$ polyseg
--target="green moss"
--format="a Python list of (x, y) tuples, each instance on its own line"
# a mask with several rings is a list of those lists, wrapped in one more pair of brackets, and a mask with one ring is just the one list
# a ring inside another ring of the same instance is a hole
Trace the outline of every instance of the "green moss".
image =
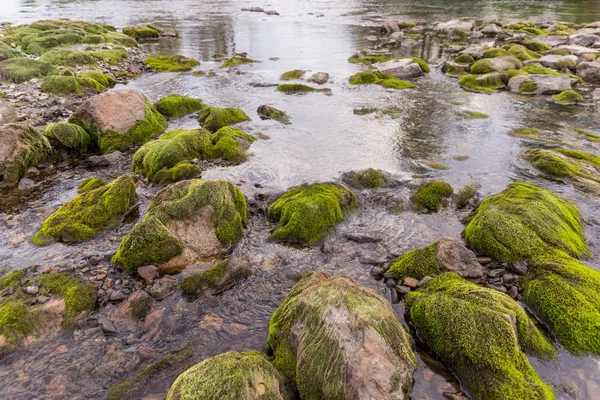
[(464, 88), (467, 89), (484, 92), (495, 92), (495, 90), (505, 87), (501, 74), (497, 73), (488, 73), (490, 74), (478, 75), (468, 75), (461, 78), (458, 83)]
[(113, 265), (132, 273), (141, 266), (165, 262), (182, 253), (183, 245), (177, 238), (170, 233), (166, 226), (171, 221), (188, 219), (198, 211), (205, 207), (212, 207), (212, 216), (210, 221), (215, 228), (216, 236), (222, 246), (230, 246), (237, 242), (241, 237), (243, 229), (247, 222), (247, 206), (244, 194), (230, 183), (222, 181), (206, 181), (197, 179), (178, 182), (165, 187), (155, 196), (143, 221), (135, 225), (131, 233), (123, 239), (113, 258)]
[(528, 75), (528, 73), (522, 69), (510, 69), (506, 71), (509, 80), (516, 76)]
[(61, 49), (53, 49), (43, 54), (39, 59), (39, 61), (55, 66), (71, 66), (71, 67), (87, 65), (95, 65), (97, 59), (91, 52), (75, 50)]
[(103, 179), (94, 177), (90, 177), (92, 178), (85, 178), (78, 186), (78, 194), (81, 194), (86, 192), (92, 190), (96, 189), (107, 184)]
[(525, 47), (532, 51), (540, 53), (541, 52), (545, 52), (553, 49), (552, 48), (551, 46), (543, 42), (529, 40), (525, 40), (521, 42)]
[(438, 170), (448, 170), (451, 169), (447, 166), (443, 164), (436, 162), (428, 162), (427, 165), (430, 168)]
[(52, 75), (54, 76), (48, 76), (43, 79), (41, 85), (41, 90), (47, 93), (51, 93), (60, 96), (65, 96), (69, 95), (78, 96), (82, 96), (88, 93), (97, 93), (105, 90), (106, 88), (96, 81), (90, 78), (84, 78), (69, 76)]
[(358, 171), (351, 171), (343, 174), (343, 181), (354, 188), (361, 189), (369, 189), (373, 190), (387, 186), (389, 178), (388, 174), (380, 170), (369, 168), (369, 169)]
[(172, 386), (166, 400), (192, 400), (200, 398), (210, 400), (265, 399), (280, 400), (287, 398), (281, 375), (269, 362), (264, 354), (256, 352), (239, 353), (235, 352), (228, 352), (205, 360), (189, 369), (179, 376)]
[(286, 94), (305, 94), (311, 92), (318, 92), (331, 93), (331, 90), (327, 88), (319, 89), (314, 88), (310, 86), (301, 84), (281, 84), (277, 86), (277, 90)]
[(167, 55), (149, 54), (144, 62), (147, 66), (159, 72), (173, 72), (188, 71), (201, 64), (196, 60), (179, 55)]
[(257, 112), (262, 119), (272, 119), (287, 125), (291, 124), (290, 120), (286, 113), (273, 107), (264, 105), (258, 107)]
[(466, 110), (459, 113), (459, 115), (472, 119), (485, 119), (489, 117), (487, 114), (481, 112), (475, 111)]
[(483, 54), (483, 58), (493, 58), (505, 56), (510, 54), (505, 49), (501, 48), (487, 48), (484, 52)]
[(420, 207), (435, 212), (442, 205), (444, 201), (452, 195), (453, 189), (451, 185), (443, 181), (433, 181), (420, 187), (413, 196), (413, 201)]
[(541, 29), (532, 27), (525, 27), (527, 28), (523, 28), (519, 31), (526, 33), (527, 33), (533, 36), (548, 35), (549, 33), (549, 31), (545, 29)]
[(40, 61), (27, 58), (13, 58), (8, 60), (0, 62), (0, 80), (2, 81), (19, 84), (30, 80), (34, 78), (40, 78), (55, 73), (54, 68), (48, 64)]
[(539, 377), (528, 361), (523, 351), (542, 358), (551, 358), (556, 356), (555, 350), (521, 308), (511, 298), (492, 289), (484, 288), (463, 279), (453, 273), (445, 273), (433, 279), (419, 291), (409, 293), (406, 298), (406, 304), (411, 321), (434, 355), (450, 367), (474, 398), (485, 400), (504, 398), (537, 399), (555, 399), (553, 392)]
[(47, 125), (44, 130), (43, 133), (45, 137), (57, 140), (60, 144), (69, 149), (73, 149), (83, 153), (87, 151), (91, 144), (92, 140), (88, 133), (84, 129), (77, 125), (73, 124), (60, 122), (61, 123), (52, 123)]
[(27, 272), (24, 268), (19, 270), (12, 270), (9, 274), (5, 276), (0, 279), (0, 290), (4, 290), (8, 287), (16, 288), (20, 285), (20, 281), (27, 275)]
[(249, 267), (231, 268), (230, 263), (230, 258), (219, 263), (200, 273), (185, 277), (181, 285), (182, 291), (189, 295), (198, 294), (207, 289), (211, 289), (215, 291), (221, 291), (231, 286), (238, 280), (251, 275), (252, 271)]
[(279, 223), (270, 236), (271, 240), (290, 242), (298, 242), (310, 245), (314, 245), (324, 239), (330, 229), (343, 221), (345, 212), (357, 207), (359, 202), (357, 196), (351, 191), (346, 189), (342, 186), (334, 183), (319, 183), (299, 186), (291, 189), (282, 195), (272, 203), (268, 209), (268, 216)]
[(425, 73), (429, 73), (430, 72), (430, 68), (428, 64), (422, 59), (417, 57), (412, 57), (412, 60), (420, 66), (422, 71)]
[(388, 56), (382, 55), (364, 55), (366, 56), (358, 57), (351, 57), (347, 60), (351, 63), (360, 63), (366, 65), (371, 65), (377, 63), (381, 63), (386, 62), (392, 60), (392, 58)]
[(524, 46), (516, 44), (513, 44), (508, 50), (509, 53), (514, 56), (521, 61), (525, 61), (534, 60), (541, 58), (541, 54), (535, 52), (530, 50)]
[(0, 61), (2, 61), (13, 58), (20, 57), (23, 55), (17, 50), (2, 42), (0, 42)]
[(117, 65), (128, 58), (128, 53), (125, 49), (121, 48), (114, 48), (112, 49), (108, 49), (94, 50), (92, 53), (94, 57), (100, 60), (107, 60), (110, 65)]
[(46, 245), (54, 241), (67, 242), (80, 242), (94, 237), (101, 231), (118, 223), (133, 204), (135, 197), (135, 183), (130, 176), (122, 176), (109, 184), (84, 192), (62, 206), (43, 223), (40, 229), (32, 238), (32, 243), (39, 245)]
[(530, 74), (552, 75), (557, 76), (561, 76), (565, 75), (577, 80), (581, 83), (582, 82), (581, 78), (575, 75), (571, 74), (564, 74), (560, 72), (553, 69), (544, 67), (538, 64), (531, 63), (523, 67), (523, 71), (524, 71)]
[(456, 203), (458, 210), (466, 207), (471, 199), (476, 196), (479, 185), (467, 185), (460, 190), (456, 195)]
[(38, 282), (40, 285), (40, 290), (44, 290), (51, 294), (63, 296), (65, 302), (67, 315), (73, 315), (84, 311), (91, 310), (95, 306), (97, 298), (95, 286), (91, 284), (86, 284), (79, 279), (64, 273), (52, 273), (40, 276)]
[(115, 85), (115, 79), (109, 75), (105, 74), (100, 71), (94, 70), (90, 70), (84, 72), (78, 73), (76, 76), (81, 79), (91, 79), (95, 81), (103, 87), (107, 88), (111, 87)]
[[(267, 342), (268, 349), (273, 355), (273, 364), (285, 377), (292, 388), (297, 390), (301, 399), (344, 399), (356, 394), (357, 389), (352, 388), (345, 378), (351, 362), (346, 358), (351, 351), (340, 339), (337, 329), (349, 330), (352, 338), (364, 335), (370, 330), (376, 331), (388, 347), (384, 350), (399, 363), (395, 372), (410, 371), (416, 367), (416, 359), (410, 348), (407, 334), (400, 324), (388, 302), (375, 292), (356, 283), (350, 277), (341, 275), (333, 277), (326, 272), (320, 271), (307, 274), (297, 283), (271, 317)], [(398, 389), (391, 381), (390, 398), (394, 397)], [(398, 376), (397, 380), (404, 379), (403, 389), (410, 392), (410, 384), (403, 378)], [(330, 316), (333, 315), (349, 315), (348, 320), (339, 320)]]
[(106, 34), (105, 33), (104, 37), (107, 43), (118, 44), (127, 47), (138, 47), (138, 43), (137, 43), (136, 39), (132, 38), (127, 35), (121, 33), (115, 32), (110, 32)]
[(153, 28), (146, 26), (129, 26), (123, 28), (122, 31), (125, 35), (138, 39), (144, 40), (151, 39), (156, 39), (160, 38), (160, 32)]
[(500, 262), (508, 262), (532, 259), (543, 255), (551, 248), (562, 249), (575, 256), (586, 256), (590, 254), (583, 236), (583, 228), (579, 211), (574, 205), (546, 190), (525, 182), (515, 182), (499, 194), (484, 200), (474, 214), (470, 222), (463, 232), (463, 236), (470, 246), (480, 254), (488, 256)]
[(233, 125), (250, 119), (242, 110), (233, 108), (224, 108), (220, 109), (215, 107), (205, 107), (202, 111), (199, 117), (200, 124), (206, 129), (212, 132), (215, 132), (226, 126)]
[(413, 84), (396, 78), (389, 74), (376, 71), (364, 71), (356, 74), (350, 77), (349, 80), (350, 84), (354, 85), (367, 84), (377, 84), (387, 88), (401, 89), (414, 88), (416, 87)]
[(387, 277), (401, 280), (407, 277), (411, 277), (420, 280), (427, 276), (433, 276), (438, 275), (441, 271), (436, 260), (436, 253), (438, 244), (437, 242), (424, 248), (412, 250), (396, 258), (391, 264), (385, 275)]
[(5, 184), (17, 183), (20, 178), (24, 176), (26, 171), (40, 162), (46, 159), (49, 154), (51, 154), (52, 149), (47, 139), (36, 129), (30, 125), (22, 124), (9, 124), (3, 126), (3, 130), (13, 132), (17, 138), (15, 145), (15, 150), (12, 155), (0, 160), (0, 183)]
[(231, 68), (240, 66), (240, 65), (252, 63), (256, 62), (256, 61), (246, 57), (234, 56), (225, 61), (220, 67), (221, 68)]
[(540, 133), (542, 133), (543, 132), (539, 129), (535, 128), (518, 128), (511, 131), (509, 135), (513, 136), (530, 139), (537, 139)]
[(307, 71), (301, 70), (291, 70), (293, 71), (288, 71), (282, 74), (280, 78), (280, 80), (288, 81), (289, 80), (298, 80), (303, 78), (306, 72)]
[(587, 353), (600, 354), (600, 273), (589, 267), (561, 252), (550, 252), (528, 264), (529, 272), (524, 281), (522, 298), (529, 307), (550, 326), (558, 339), (568, 350), (577, 355), (583, 355)]
[(471, 64), (475, 62), (474, 58), (471, 55), (467, 54), (460, 54), (455, 60), (455, 62), (463, 64)]
[(476, 61), (472, 66), (471, 69), (471, 74), (484, 74), (497, 71), (495, 69), (490, 62), (486, 59)]
[(554, 100), (563, 104), (571, 104), (576, 103), (583, 100), (584, 99), (582, 95), (577, 92), (573, 90), (566, 90), (554, 96), (553, 99)]
[(156, 105), (156, 109), (162, 114), (168, 118), (179, 118), (197, 111), (201, 110), (204, 106), (201, 100), (185, 96), (177, 95), (170, 95), (159, 100)]
[(4, 336), (9, 344), (16, 344), (23, 338), (32, 333), (35, 327), (35, 321), (28, 307), (20, 301), (15, 301), (13, 302), (9, 302), (0, 306), (0, 335)]
[(538, 86), (537, 82), (533, 81), (524, 81), (520, 84), (519, 89), (520, 93), (529, 93), (534, 92), (536, 91)]

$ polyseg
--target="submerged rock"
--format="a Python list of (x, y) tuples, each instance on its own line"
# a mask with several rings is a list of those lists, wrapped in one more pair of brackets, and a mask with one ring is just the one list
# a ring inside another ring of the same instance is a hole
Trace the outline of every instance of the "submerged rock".
[(287, 125), (291, 123), (286, 113), (273, 107), (266, 105), (262, 105), (256, 110), (261, 119), (265, 120), (272, 119)]
[(252, 274), (252, 270), (248, 259), (241, 257), (235, 257), (221, 262), (211, 267), (204, 271), (194, 275), (187, 276), (182, 283), (182, 289), (184, 293), (193, 295), (194, 294), (208, 293), (215, 295), (227, 290), (241, 280)]
[(202, 126), (209, 131), (214, 132), (226, 126), (233, 125), (250, 119), (242, 110), (233, 108), (224, 108), (220, 109), (215, 107), (205, 107), (202, 111), (199, 117), (199, 121)]
[(307, 79), (308, 82), (314, 83), (319, 85), (323, 85), (329, 81), (329, 73), (319, 72), (311, 75), (312, 76)]
[(0, 188), (17, 183), (25, 174), (27, 170), (45, 159), (51, 152), (51, 146), (47, 139), (38, 130), (31, 126), (24, 124), (14, 123), (12, 124), (0, 125)]
[(351, 171), (344, 173), (342, 177), (343, 181), (352, 187), (359, 189), (371, 189), (371, 190), (387, 186), (390, 179), (390, 175), (383, 171), (370, 168), (365, 170), (357, 171)]
[(305, 275), (298, 283), (271, 317), (267, 344), (274, 357), (273, 364), (299, 393), (301, 398), (331, 398), (408, 399), (412, 388), (412, 376), (416, 368), (416, 360), (411, 348), (410, 340), (388, 302), (375, 292), (356, 283), (347, 276), (332, 276), (326, 272), (319, 271)]
[(149, 54), (143, 63), (158, 72), (175, 72), (188, 71), (201, 64), (197, 60), (180, 55), (169, 55)]
[(168, 118), (172, 119), (182, 117), (200, 110), (204, 107), (203, 102), (199, 99), (173, 94), (160, 99), (156, 104), (157, 111)]
[(198, 258), (209, 257), (227, 253), (241, 237), (243, 229), (247, 221), (247, 206), (244, 194), (230, 183), (222, 181), (208, 181), (194, 179), (174, 183), (160, 190), (152, 201), (144, 220), (135, 225), (133, 229), (121, 242), (112, 260), (114, 266), (134, 273), (138, 267), (149, 265), (167, 265), (174, 268), (186, 266)]

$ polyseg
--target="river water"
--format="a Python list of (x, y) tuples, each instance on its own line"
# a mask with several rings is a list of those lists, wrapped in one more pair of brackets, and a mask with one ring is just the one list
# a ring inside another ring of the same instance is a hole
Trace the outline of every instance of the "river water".
[[(162, 355), (189, 342), (194, 346), (194, 362), (227, 350), (261, 349), (265, 342), (269, 317), (300, 276), (317, 268), (347, 274), (379, 291), (382, 286), (368, 277), (369, 265), (359, 263), (361, 257), (381, 251), (392, 257), (445, 236), (459, 237), (463, 227), (456, 212), (446, 210), (432, 216), (407, 212), (395, 215), (385, 211), (390, 199), (406, 200), (411, 182), (418, 177), (445, 179), (456, 188), (479, 183), (482, 198), (498, 192), (515, 180), (530, 180), (576, 201), (586, 222), (586, 235), (595, 257), (587, 263), (597, 269), (600, 232), (597, 219), (600, 201), (565, 185), (540, 178), (519, 155), (526, 149), (537, 145), (508, 135), (508, 131), (524, 125), (550, 129), (573, 126), (600, 133), (600, 122), (596, 106), (570, 108), (558, 106), (542, 100), (503, 93), (489, 95), (464, 92), (437, 68), (441, 54), (439, 44), (427, 42), (408, 51), (431, 62), (432, 72), (416, 81), (416, 90), (390, 91), (377, 86), (351, 87), (347, 78), (363, 68), (346, 61), (355, 51), (372, 45), (382, 21), (389, 19), (427, 22), (462, 17), (484, 20), (492, 18), (555, 20), (585, 22), (600, 20), (600, 1), (453, 1), (445, 0), (355, 1), (282, 1), (262, 4), (248, 1), (146, 0), (1, 0), (0, 22), (27, 23), (42, 19), (69, 18), (108, 23), (119, 27), (152, 23), (181, 30), (181, 38), (145, 45), (162, 53), (178, 53), (201, 60), (201, 70), (217, 71), (216, 77), (200, 77), (184, 73), (146, 74), (126, 86), (140, 90), (153, 102), (172, 92), (197, 97), (214, 106), (242, 108), (253, 120), (240, 126), (250, 133), (264, 138), (253, 143), (247, 163), (204, 171), (203, 178), (228, 180), (239, 186), (249, 198), (276, 193), (305, 182), (338, 180), (344, 171), (373, 167), (390, 172), (404, 186), (376, 195), (361, 193), (362, 207), (335, 231), (321, 249), (294, 249), (266, 242), (270, 230), (264, 217), (257, 212), (235, 254), (250, 256), (261, 271), (222, 296), (190, 302), (176, 296), (163, 302), (170, 311), (163, 321), (161, 334), (144, 340), (157, 355), (155, 359), (138, 358), (134, 347), (102, 338), (74, 341), (69, 337), (21, 351), (0, 361), (0, 398), (47, 398), (47, 386), (58, 376), (65, 376), (69, 398), (102, 398), (110, 386), (137, 372)], [(20, 209), (0, 213), (13, 222), (0, 231), (0, 262), (14, 268), (78, 259), (88, 254), (111, 254), (119, 241), (105, 240), (110, 236), (122, 237), (132, 226), (127, 226), (78, 246), (53, 245), (40, 250), (14, 237), (30, 237), (51, 211), (75, 195), (78, 182), (84, 177), (75, 170), (67, 179), (55, 182), (41, 196), (25, 203)], [(600, 359), (592, 357), (576, 358), (561, 350), (561, 361), (549, 364), (530, 360), (545, 381), (554, 386), (560, 399), (600, 399)], [(332, 97), (317, 93), (302, 96), (287, 96), (264, 84), (277, 83), (281, 74), (294, 68), (329, 73)], [(440, 393), (458, 385), (447, 372), (420, 352), (413, 399), (444, 399)], [(260, 61), (240, 68), (241, 73), (226, 73), (211, 59), (214, 53), (248, 52), (248, 57)], [(264, 103), (286, 111), (291, 118), (292, 126), (259, 119), (255, 110)], [(144, 387), (139, 396), (165, 392), (178, 373), (171, 368)], [(352, 243), (342, 238), (349, 232), (369, 233), (382, 239), (379, 245)], [(279, 11), (280, 17), (240, 11), (252, 5)], [(456, 114), (464, 109), (489, 114), (488, 119), (464, 119)], [(208, 314), (222, 319), (222, 328), (210, 330), (202, 322)], [(198, 122), (190, 118), (174, 122), (171, 127), (196, 127)], [(355, 114), (361, 108), (392, 109), (392, 113)], [(129, 170), (129, 163), (118, 169), (100, 173), (111, 178)], [(426, 166), (432, 162), (445, 164), (449, 170), (435, 170)], [(572, 146), (597, 153), (599, 149), (575, 142)], [(402, 305), (397, 306), (398, 317), (404, 322)], [(453, 156), (469, 156), (467, 160), (455, 161)], [(142, 193), (142, 214), (148, 203)], [(65, 352), (54, 351), (64, 345)]]

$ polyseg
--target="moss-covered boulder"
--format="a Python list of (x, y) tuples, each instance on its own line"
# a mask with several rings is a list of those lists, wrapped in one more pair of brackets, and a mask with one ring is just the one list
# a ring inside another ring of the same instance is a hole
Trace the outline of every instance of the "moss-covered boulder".
[(280, 80), (286, 81), (293, 80), (299, 80), (303, 78), (306, 73), (306, 71), (302, 70), (293, 70), (285, 72), (281, 75)]
[(516, 58), (512, 56), (508, 55), (492, 58), (487, 58), (477, 61), (472, 65), (470, 70), (471, 74), (485, 74), (493, 72), (503, 72), (512, 69), (520, 69), (522, 66), (521, 62)]
[(271, 240), (289, 242), (297, 242), (309, 245), (313, 245), (324, 239), (331, 228), (344, 221), (344, 214), (358, 206), (359, 201), (357, 196), (351, 191), (338, 184), (332, 183), (318, 183), (316, 184), (299, 186), (291, 189), (275, 200), (268, 209), (268, 216), (278, 222), (270, 237)]
[(170, 266), (186, 266), (197, 259), (223, 254), (229, 251), (241, 237), (247, 218), (247, 206), (244, 194), (229, 182), (194, 179), (174, 183), (160, 190), (152, 201), (144, 220), (134, 226), (133, 230), (123, 239), (112, 260), (114, 266), (134, 273), (139, 266), (168, 264)]
[(94, 308), (97, 300), (97, 295), (95, 286), (89, 283), (85, 283), (80, 279), (64, 273), (49, 273), (41, 276), (38, 280), (40, 287), (40, 291), (49, 294), (57, 295), (63, 297), (65, 302), (67, 316), (72, 316)]
[(167, 400), (252, 400), (256, 399), (283, 400), (291, 398), (287, 392), (281, 375), (269, 362), (264, 354), (256, 352), (239, 353), (235, 352), (228, 352), (205, 360), (182, 373), (173, 384), (167, 396)]
[(68, 66), (73, 67), (77, 66), (94, 65), (97, 63), (97, 59), (91, 52), (87, 51), (76, 50), (56, 48), (51, 50), (44, 54), (39, 59), (39, 61), (55, 66)]
[(31, 126), (25, 124), (16, 123), (12, 124), (0, 125), (0, 187), (16, 184), (29, 168), (34, 166), (46, 159), (52, 150), (51, 146), (47, 138), (41, 134), (38, 130)]
[(384, 187), (388, 185), (390, 179), (390, 175), (383, 171), (371, 168), (358, 171), (350, 171), (343, 174), (342, 178), (345, 183), (356, 189), (370, 189), (372, 190)]
[(206, 160), (213, 159), (220, 159), (233, 163), (245, 161), (246, 157), (245, 151), (255, 139), (239, 129), (226, 126), (213, 134), (202, 128), (191, 130), (176, 130), (165, 133), (159, 139), (145, 144), (135, 153), (133, 160), (133, 171), (138, 172), (157, 182), (174, 181), (199, 175), (201, 171), (200, 167), (189, 163), (193, 160), (198, 159)]
[(583, 236), (583, 228), (579, 210), (570, 202), (546, 190), (525, 182), (515, 182), (499, 194), (484, 200), (475, 212), (463, 233), (464, 238), (477, 253), (491, 257), (500, 262), (507, 262), (529, 260), (542, 256), (550, 249), (559, 249), (577, 257), (590, 255)]
[(14, 345), (33, 332), (36, 324), (35, 320), (30, 311), (29, 307), (20, 301), (12, 301), (0, 304), (0, 336), (3, 336), (8, 344)]
[(406, 305), (410, 319), (416, 328), (418, 334), (427, 344), (434, 355), (445, 363), (454, 372), (473, 399), (483, 400), (510, 399), (555, 399), (553, 392), (538, 376), (524, 353), (547, 359), (555, 356), (555, 349), (544, 337), (520, 306), (508, 296), (492, 289), (484, 288), (465, 280), (454, 273), (445, 273), (434, 278), (418, 291), (409, 293), (406, 298)]
[(222, 68), (232, 68), (237, 67), (244, 64), (248, 64), (256, 62), (256, 61), (246, 57), (240, 56), (234, 56), (224, 61), (224, 63), (219, 67)]
[(287, 125), (291, 123), (289, 118), (285, 112), (277, 109), (273, 107), (266, 105), (262, 105), (258, 107), (257, 112), (262, 120), (267, 120), (272, 119)]
[(281, 84), (277, 86), (277, 90), (285, 94), (305, 94), (313, 92), (321, 92), (327, 94), (331, 94), (331, 89), (327, 88), (318, 89), (307, 85), (301, 84)]
[(213, 295), (221, 293), (234, 285), (239, 281), (247, 277), (253, 273), (249, 262), (247, 258), (239, 257), (235, 257), (221, 262), (199, 273), (185, 277), (181, 285), (183, 292), (191, 295), (208, 293)]
[(346, 399), (350, 398), (397, 399), (408, 399), (412, 389), (413, 373), (416, 368), (416, 360), (411, 348), (409, 336), (400, 323), (389, 303), (379, 294), (356, 283), (348, 276), (332, 276), (326, 272), (319, 271), (305, 275), (296, 285), (271, 317), (267, 345), (274, 358), (273, 365), (284, 375), (302, 399)]
[(576, 104), (584, 100), (584, 97), (579, 93), (573, 90), (567, 90), (558, 94), (553, 97), (553, 100), (562, 104), (568, 105), (571, 104)]
[(200, 110), (204, 107), (202, 100), (180, 95), (169, 95), (159, 100), (156, 104), (156, 109), (164, 116), (171, 119), (182, 117)]
[(85, 129), (104, 154), (116, 150), (123, 150), (137, 144), (141, 144), (159, 135), (168, 126), (165, 118), (152, 106), (141, 92), (129, 89), (115, 90), (95, 96), (86, 100), (71, 117), (69, 122), (79, 125)]
[(412, 198), (417, 206), (431, 212), (436, 212), (453, 193), (453, 189), (451, 185), (443, 181), (433, 181), (423, 185), (413, 194)]
[(505, 77), (502, 73), (494, 72), (481, 75), (467, 75), (461, 78), (458, 83), (465, 89), (470, 90), (489, 93), (493, 93), (497, 90), (505, 87), (504, 81)]
[(95, 81), (105, 88), (109, 88), (114, 86), (116, 82), (112, 76), (105, 74), (100, 71), (96, 70), (89, 70), (77, 74), (76, 76), (81, 79), (90, 79)]
[(143, 63), (158, 72), (173, 72), (188, 71), (201, 64), (197, 60), (180, 55), (167, 55), (149, 54)]
[(242, 110), (233, 108), (224, 108), (220, 109), (215, 107), (205, 107), (202, 111), (199, 117), (200, 124), (206, 129), (212, 132), (215, 132), (226, 126), (233, 125), (250, 119)]
[(40, 87), (42, 91), (60, 96), (66, 96), (70, 95), (80, 97), (92, 93), (99, 93), (105, 90), (106, 88), (96, 81), (89, 78), (82, 78), (71, 76), (64, 76), (55, 75), (51, 76), (48, 76), (43, 79)]
[(570, 90), (574, 82), (568, 75), (552, 75), (530, 74), (528, 75), (519, 75), (511, 78), (508, 83), (508, 89), (512, 92), (518, 93), (523, 92), (532, 92), (536, 94), (555, 94)]
[(133, 204), (136, 196), (135, 189), (135, 183), (131, 177), (123, 176), (110, 183), (92, 190), (85, 191), (62, 206), (43, 223), (40, 229), (32, 238), (32, 242), (37, 245), (46, 245), (56, 241), (68, 243), (73, 242), (80, 242), (95, 237), (100, 231), (118, 224)]
[(19, 84), (30, 80), (34, 78), (40, 78), (55, 73), (54, 68), (48, 64), (40, 61), (27, 58), (13, 58), (0, 62), (0, 81)]
[(83, 193), (91, 190), (96, 189), (107, 184), (107, 182), (100, 178), (92, 177), (88, 178), (86, 178), (82, 180), (82, 181), (78, 186), (78, 194), (82, 194)]
[(60, 122), (58, 123), (52, 123), (47, 125), (42, 134), (52, 141), (54, 141), (67, 149), (78, 151), (82, 153), (86, 152), (92, 144), (92, 140), (88, 133), (81, 127), (77, 125), (69, 123)]
[(356, 74), (350, 77), (349, 82), (353, 85), (372, 84), (376, 84), (382, 86), (386, 88), (401, 89), (415, 88), (415, 85), (405, 81), (396, 78), (389, 74), (376, 71), (364, 71)]
[(137, 40), (149, 40), (156, 39), (160, 38), (161, 34), (159, 30), (153, 27), (149, 26), (128, 26), (123, 28), (122, 29), (122, 33), (126, 35), (134, 38)]

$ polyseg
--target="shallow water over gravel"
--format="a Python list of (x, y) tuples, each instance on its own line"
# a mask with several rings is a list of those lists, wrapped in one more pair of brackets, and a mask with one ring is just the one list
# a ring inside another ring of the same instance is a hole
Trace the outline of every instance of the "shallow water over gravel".
[[(12, 399), (49, 397), (49, 383), (65, 375), (68, 398), (103, 398), (108, 388), (188, 342), (194, 350), (190, 363), (229, 350), (261, 349), (266, 340), (269, 317), (303, 273), (318, 269), (348, 274), (379, 291), (383, 286), (370, 278), (367, 258), (379, 257), (387, 261), (409, 249), (426, 245), (443, 236), (460, 237), (462, 214), (449, 210), (431, 215), (410, 213), (390, 214), (389, 205), (405, 202), (420, 177), (445, 179), (457, 189), (477, 182), (482, 198), (498, 192), (513, 180), (526, 179), (575, 200), (586, 222), (586, 235), (595, 257), (586, 264), (599, 268), (597, 245), (600, 241), (599, 201), (568, 186), (542, 179), (519, 155), (534, 144), (507, 134), (519, 125), (545, 127), (576, 126), (600, 133), (598, 106), (566, 108), (538, 99), (502, 93), (487, 95), (464, 92), (435, 66), (442, 52), (435, 42), (409, 50), (431, 62), (432, 72), (416, 81), (417, 90), (389, 91), (377, 86), (351, 87), (347, 78), (363, 68), (346, 60), (358, 50), (372, 45), (378, 25), (386, 19), (434, 21), (456, 17), (519, 19), (534, 16), (541, 20), (592, 21), (600, 18), (600, 1), (485, 1), (367, 1), (283, 1), (266, 4), (244, 1), (142, 1), (124, 0), (68, 1), (2, 0), (0, 22), (26, 23), (41, 19), (72, 18), (123, 26), (151, 23), (179, 28), (182, 38), (145, 45), (158, 52), (183, 54), (201, 60), (201, 70), (218, 72), (215, 77), (198, 77), (188, 73), (146, 74), (126, 86), (140, 90), (153, 102), (172, 92), (202, 98), (207, 105), (242, 108), (252, 120), (240, 126), (249, 133), (267, 135), (252, 145), (249, 160), (239, 166), (208, 169), (202, 178), (228, 180), (239, 186), (252, 201), (254, 214), (243, 239), (233, 254), (249, 256), (257, 274), (218, 297), (189, 301), (175, 294), (160, 304), (168, 310), (159, 331), (140, 342), (155, 353), (151, 358), (140, 356), (136, 341), (95, 336), (72, 339), (67, 333), (56, 340), (24, 349), (0, 360), (0, 398)], [(332, 233), (319, 249), (296, 249), (267, 242), (270, 227), (262, 209), (269, 203), (260, 196), (271, 196), (299, 183), (338, 180), (342, 172), (371, 167), (392, 172), (398, 186), (374, 193), (360, 192), (362, 207)], [(28, 239), (51, 212), (76, 194), (77, 185), (85, 176), (116, 177), (130, 170), (130, 154), (122, 157), (118, 167), (90, 172), (67, 166), (41, 195), (0, 216), (0, 264), (19, 269), (33, 264), (52, 265), (67, 262), (76, 263), (92, 254), (111, 255), (133, 224), (126, 224), (91, 241), (75, 246), (52, 245), (41, 249), (29, 245)], [(555, 388), (560, 398), (592, 399), (600, 397), (600, 359), (592, 357), (576, 358), (561, 350), (561, 361), (553, 365), (530, 360), (543, 379)], [(332, 96), (317, 93), (291, 97), (257, 84), (276, 84), (283, 72), (296, 69), (330, 73)], [(421, 354), (413, 394), (414, 399), (443, 399), (442, 393), (457, 385), (451, 375)], [(249, 57), (262, 62), (239, 68), (240, 73), (227, 73), (211, 58), (214, 53), (248, 52)], [(139, 396), (166, 392), (179, 371), (172, 367), (147, 384)], [(286, 111), (293, 125), (260, 120), (255, 110), (264, 103)], [(157, 188), (139, 188), (141, 217)], [(239, 11), (252, 5), (277, 10), (281, 17)], [(355, 243), (344, 235), (360, 233), (379, 238), (379, 243)], [(456, 114), (465, 109), (489, 114), (487, 119), (465, 119)], [(194, 117), (174, 121), (170, 127), (197, 127)], [(391, 113), (354, 114), (361, 108), (394, 109)], [(561, 391), (565, 387), (577, 388), (578, 395), (570, 398)], [(442, 171), (428, 168), (430, 161), (451, 167)], [(580, 148), (598, 154), (600, 150), (585, 143)], [(467, 161), (454, 161), (452, 156), (469, 155)], [(394, 306), (404, 324), (402, 304)], [(205, 323), (216, 315), (221, 324)]]

